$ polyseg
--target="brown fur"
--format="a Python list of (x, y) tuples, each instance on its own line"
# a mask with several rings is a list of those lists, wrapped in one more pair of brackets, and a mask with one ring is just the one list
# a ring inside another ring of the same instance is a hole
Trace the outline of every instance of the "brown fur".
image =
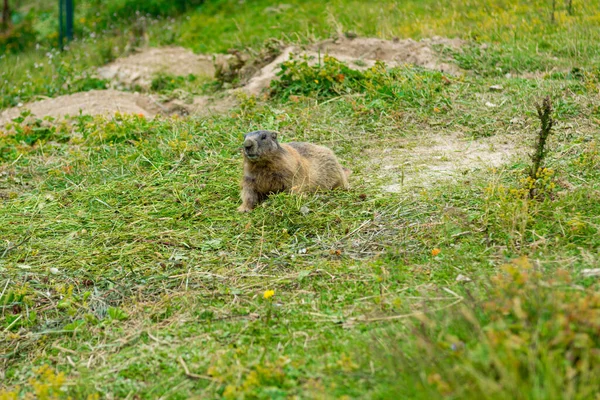
[(242, 189), (241, 194), (242, 204), (238, 209), (241, 213), (250, 211), (270, 194), (286, 191), (297, 193), (309, 192), (322, 189), (348, 188), (348, 176), (350, 171), (340, 165), (334, 153), (329, 148), (308, 143), (291, 142), (286, 144), (277, 142), (277, 133), (268, 131), (259, 131), (246, 134), (244, 144), (244, 176), (241, 183)]

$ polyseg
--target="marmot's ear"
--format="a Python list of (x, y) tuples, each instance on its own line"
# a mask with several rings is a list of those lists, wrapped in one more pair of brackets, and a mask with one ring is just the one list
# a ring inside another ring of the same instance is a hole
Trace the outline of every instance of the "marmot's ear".
[(272, 132), (271, 135), (273, 140), (276, 140), (277, 138), (277, 134), (276, 132)]

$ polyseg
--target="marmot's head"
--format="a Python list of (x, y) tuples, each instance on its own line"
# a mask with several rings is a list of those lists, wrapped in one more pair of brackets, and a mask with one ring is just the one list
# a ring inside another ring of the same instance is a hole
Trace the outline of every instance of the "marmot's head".
[(244, 137), (243, 149), (244, 157), (251, 162), (255, 162), (266, 159), (275, 152), (278, 152), (281, 148), (277, 140), (277, 133), (270, 131), (255, 131), (246, 134)]

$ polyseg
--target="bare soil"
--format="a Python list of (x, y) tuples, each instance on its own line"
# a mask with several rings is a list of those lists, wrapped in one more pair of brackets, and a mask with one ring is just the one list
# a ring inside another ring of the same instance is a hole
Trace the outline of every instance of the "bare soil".
[[(410, 39), (400, 40), (386, 40), (374, 38), (359, 38), (351, 39), (343, 38), (326, 40), (309, 47), (313, 51), (317, 51), (323, 54), (350, 59), (357, 68), (365, 68), (374, 64), (376, 60), (384, 61), (388, 65), (393, 67), (404, 64), (411, 64), (434, 70), (457, 75), (461, 71), (457, 66), (442, 61), (434, 49), (436, 45), (458, 49), (465, 43), (461, 40), (435, 37), (418, 41)], [(355, 64), (359, 60), (359, 65)]]
[(144, 94), (123, 92), (117, 90), (109, 89), (107, 90), (96, 90), (57, 97), (30, 103), (21, 108), (16, 107), (0, 112), (0, 126), (10, 123), (14, 118), (18, 117), (23, 110), (28, 109), (35, 116), (39, 118), (47, 116), (55, 118), (71, 117), (81, 114), (111, 116), (118, 112), (125, 114), (136, 114), (151, 118), (157, 115), (188, 115), (192, 113), (196, 115), (222, 114), (233, 108), (236, 104), (233, 96), (226, 96), (222, 98), (214, 98), (207, 96), (196, 96), (191, 104), (187, 104), (178, 100), (173, 100), (166, 102), (161, 102), (154, 96)]
[(406, 138), (399, 140), (383, 150), (379, 149), (370, 151), (371, 168), (372, 173), (387, 184), (381, 188), (386, 192), (396, 193), (417, 188), (427, 188), (443, 180), (454, 180), (468, 175), (471, 171), (498, 167), (514, 159), (524, 156), (525, 150), (513, 136), (503, 135), (477, 139), (466, 138), (459, 134), (443, 135), (432, 133), (416, 138)]
[(152, 101), (146, 96), (109, 89), (110, 90), (95, 90), (56, 97), (30, 103), (21, 108), (15, 107), (4, 111), (0, 113), (0, 124), (9, 123), (11, 119), (18, 117), (23, 109), (29, 109), (36, 117), (50, 116), (56, 118), (60, 118), (68, 115), (73, 116), (78, 115), (81, 111), (83, 114), (100, 115), (111, 115), (116, 112), (138, 114), (143, 115), (147, 117), (155, 115), (157, 109), (152, 107)]
[(154, 76), (159, 73), (163, 73), (176, 76), (196, 75), (212, 78), (215, 72), (212, 55), (199, 55), (180, 47), (164, 47), (162, 48), (148, 48), (140, 52), (114, 61), (98, 69), (97, 73), (100, 77), (111, 81), (114, 87), (130, 87), (138, 86), (143, 89), (148, 89)]

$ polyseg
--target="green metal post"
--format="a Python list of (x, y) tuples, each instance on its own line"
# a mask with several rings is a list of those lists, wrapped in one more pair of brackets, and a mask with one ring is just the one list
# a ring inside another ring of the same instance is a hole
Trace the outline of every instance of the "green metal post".
[(64, 0), (59, 0), (59, 46), (61, 50), (63, 50), (64, 34)]
[(73, 38), (73, 34), (74, 14), (74, 7), (73, 0), (66, 0), (66, 37), (70, 42)]
[(74, 14), (74, 4), (73, 0), (59, 0), (59, 46), (62, 51), (64, 47), (65, 38), (70, 42), (73, 38)]

